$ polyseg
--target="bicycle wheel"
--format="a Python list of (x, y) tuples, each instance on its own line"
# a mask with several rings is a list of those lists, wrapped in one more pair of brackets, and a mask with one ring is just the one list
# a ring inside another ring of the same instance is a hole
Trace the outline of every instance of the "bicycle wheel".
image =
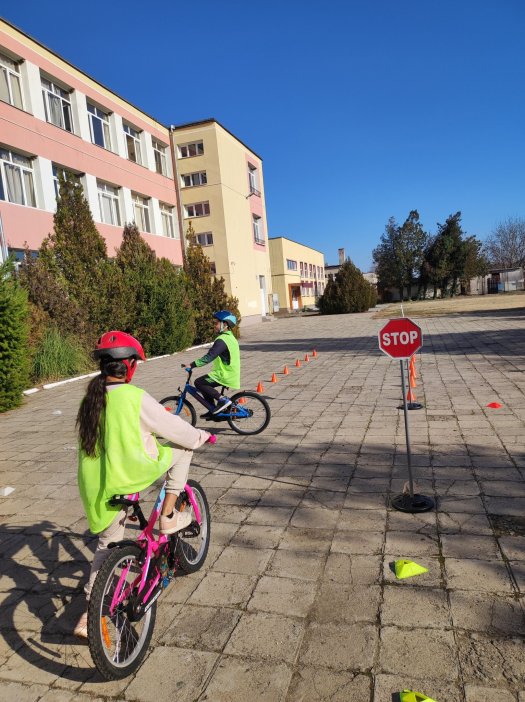
[(119, 548), (112, 550), (103, 564), (95, 580), (88, 607), (88, 638), (90, 653), (97, 669), (106, 680), (114, 680), (126, 677), (137, 669), (146, 653), (153, 631), (156, 615), (156, 601), (138, 621), (131, 621), (128, 616), (130, 601), (135, 585), (142, 571), (140, 560), (142, 549), (135, 543)]
[(260, 433), (268, 426), (271, 416), (270, 408), (266, 400), (254, 392), (244, 391), (231, 396), (232, 404), (229, 410), (228, 422), (233, 430), (240, 434), (248, 435), (252, 435)]
[(169, 412), (176, 415), (193, 426), (196, 426), (197, 420), (197, 415), (194, 407), (188, 400), (184, 399), (181, 410), (178, 414), (177, 411), (178, 405), (180, 400), (180, 396), (171, 396), (160, 400), (160, 404), (164, 406)]
[(210, 540), (210, 513), (207, 499), (201, 484), (191, 479), (187, 481), (192, 489), (195, 500), (197, 504), (201, 519), (201, 525), (196, 522), (194, 510), (185, 492), (181, 493), (179, 505), (181, 501), (186, 503), (185, 509), (191, 510), (193, 521), (186, 530), (179, 532), (175, 551), (180, 568), (187, 573), (193, 573), (201, 568), (206, 558)]

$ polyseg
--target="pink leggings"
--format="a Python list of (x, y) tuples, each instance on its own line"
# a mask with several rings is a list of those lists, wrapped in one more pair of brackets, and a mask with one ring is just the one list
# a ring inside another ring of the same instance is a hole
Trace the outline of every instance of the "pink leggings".
[[(84, 587), (84, 591), (88, 600), (97, 574), (108, 553), (108, 543), (120, 541), (124, 538), (125, 526), (127, 515), (127, 508), (120, 511), (112, 522), (108, 527), (98, 534), (98, 541), (94, 556), (88, 581)], [(172, 448), (173, 458), (172, 464), (167, 472), (166, 479), (166, 493), (178, 495), (182, 490), (186, 484), (193, 451), (189, 450)]]

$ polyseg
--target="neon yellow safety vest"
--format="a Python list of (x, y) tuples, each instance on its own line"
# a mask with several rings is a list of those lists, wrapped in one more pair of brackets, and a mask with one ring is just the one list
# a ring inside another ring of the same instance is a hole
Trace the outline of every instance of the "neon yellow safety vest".
[(207, 375), (213, 380), (227, 387), (237, 389), (241, 388), (240, 381), (240, 353), (238, 341), (230, 330), (220, 333), (217, 338), (223, 340), (229, 350), (230, 358), (230, 363), (226, 365), (219, 356), (214, 359), (212, 371)]
[(116, 387), (106, 393), (106, 407), (101, 419), (103, 423), (103, 447), (98, 449), (95, 457), (87, 456), (83, 450), (79, 448), (78, 480), (80, 493), (91, 531), (96, 534), (102, 531), (109, 526), (122, 507), (110, 507), (107, 502), (113, 495), (133, 493), (142, 490), (153, 483), (170, 467), (172, 459), (171, 447), (158, 445), (159, 453), (157, 459), (151, 458), (145, 450), (140, 429), (140, 411), (144, 390), (123, 383), (120, 387)]

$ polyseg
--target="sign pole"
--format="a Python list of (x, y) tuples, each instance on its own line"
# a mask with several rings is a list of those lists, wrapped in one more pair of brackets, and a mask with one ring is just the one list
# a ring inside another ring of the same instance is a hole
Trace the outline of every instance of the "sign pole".
[(404, 414), (409, 491), (408, 495), (404, 492), (391, 498), (390, 502), (392, 507), (400, 511), (411, 513), (417, 513), (431, 510), (434, 506), (434, 499), (414, 492), (414, 484), (412, 472), (412, 462), (408, 416), (408, 409), (412, 409), (407, 402), (407, 392), (405, 378), (404, 360), (408, 363), (408, 359), (422, 347), (423, 343), (421, 329), (410, 319), (403, 316), (402, 318), (392, 319), (378, 332), (379, 346), (381, 351), (392, 358), (396, 358), (400, 361), (401, 381), (403, 397), (403, 408)]
[(411, 500), (415, 499), (414, 498), (413, 481), (411, 457), (410, 438), (409, 432), (408, 413), (406, 394), (405, 374), (403, 360), (400, 360), (400, 366), (402, 387), (405, 430), (408, 474), (409, 478), (409, 487)]

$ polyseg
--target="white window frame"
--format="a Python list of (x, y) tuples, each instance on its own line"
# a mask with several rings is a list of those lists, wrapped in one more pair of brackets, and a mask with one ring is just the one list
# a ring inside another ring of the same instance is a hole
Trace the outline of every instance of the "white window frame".
[(161, 216), (162, 224), (162, 234), (168, 238), (176, 238), (175, 233), (175, 226), (173, 212), (174, 214), (174, 207), (170, 205), (160, 202), (159, 204)]
[(167, 158), (166, 154), (167, 146), (161, 142), (154, 138), (152, 138), (152, 145), (154, 153), (155, 168), (156, 172), (162, 175), (166, 176), (168, 175), (167, 164)]
[(53, 181), (55, 196), (57, 200), (59, 196), (59, 171), (63, 174), (66, 179), (72, 179), (75, 184), (81, 185), (81, 175), (76, 173), (61, 166), (57, 164), (53, 163), (52, 165)]
[(257, 167), (250, 163), (248, 163), (248, 171), (249, 179), (250, 193), (260, 197), (261, 193), (260, 194), (258, 171)]
[[(111, 143), (110, 128), (109, 113), (105, 112), (94, 104), (87, 101), (87, 108), (90, 133), (92, 143), (108, 150), (111, 150)], [(96, 141), (95, 132), (95, 120), (101, 123), (102, 137), (102, 141), (105, 142), (101, 144)]]
[(149, 203), (150, 202), (149, 198), (143, 196), (137, 193), (133, 192), (131, 194), (135, 218), (135, 223), (140, 231), (151, 233), (151, 223)]
[[(140, 132), (130, 125), (123, 122), (123, 128), (125, 139), (127, 159), (140, 165), (143, 165), (141, 144), (140, 137)], [(130, 140), (133, 142), (134, 151), (136, 158), (131, 158), (129, 146)]]
[[(32, 164), (32, 159), (9, 149), (0, 148), (0, 200), (29, 207), (37, 207), (34, 171)], [(18, 197), (16, 197), (17, 193), (13, 192), (9, 193), (9, 182), (13, 183), (15, 177), (18, 188)]]
[(297, 271), (298, 265), (297, 267), (297, 262), (296, 260), (288, 259), (289, 258), (286, 259), (287, 265), (287, 270), (292, 271)]
[[(41, 76), (41, 84), (45, 110), (46, 121), (70, 133), (74, 133), (73, 116), (70, 95), (72, 91), (67, 91), (48, 78)], [(58, 104), (60, 108), (56, 122), (53, 118), (53, 112), (52, 105), (54, 101)], [(66, 125), (68, 120), (70, 128)]]
[(213, 233), (210, 231), (207, 232), (197, 233), (196, 235), (197, 241), (202, 247), (213, 246)]
[(190, 142), (185, 144), (178, 145), (179, 159), (188, 158), (203, 155), (204, 153), (204, 148), (203, 141), (198, 141), (194, 142)]
[[(19, 66), (19, 63), (2, 53), (0, 53), (0, 73), (4, 74), (4, 80), (8, 98), (5, 102), (20, 109), (24, 110), (24, 103), (22, 89), (22, 85)], [(18, 92), (13, 89), (13, 85), (18, 85)], [(19, 97), (19, 104), (17, 104), (17, 97)], [(0, 100), (4, 101), (1, 97)]]
[(262, 231), (262, 217), (258, 216), (259, 215), (252, 214), (252, 224), (254, 240), (255, 244), (264, 245), (265, 243), (264, 237)]
[(181, 187), (194, 187), (208, 184), (207, 183), (207, 178), (206, 171), (200, 171), (181, 175)]
[(210, 213), (209, 201), (204, 201), (206, 202), (201, 202), (185, 205), (185, 218), (195, 218), (199, 217), (208, 216)]
[[(119, 188), (103, 181), (97, 180), (97, 187), (101, 222), (116, 226), (121, 226), (120, 205)], [(104, 214), (104, 200), (109, 204), (110, 216), (113, 221), (106, 221)]]
[(215, 275), (217, 274), (216, 269), (216, 264), (214, 261), (210, 261), (209, 263), (210, 271), (211, 274)]

